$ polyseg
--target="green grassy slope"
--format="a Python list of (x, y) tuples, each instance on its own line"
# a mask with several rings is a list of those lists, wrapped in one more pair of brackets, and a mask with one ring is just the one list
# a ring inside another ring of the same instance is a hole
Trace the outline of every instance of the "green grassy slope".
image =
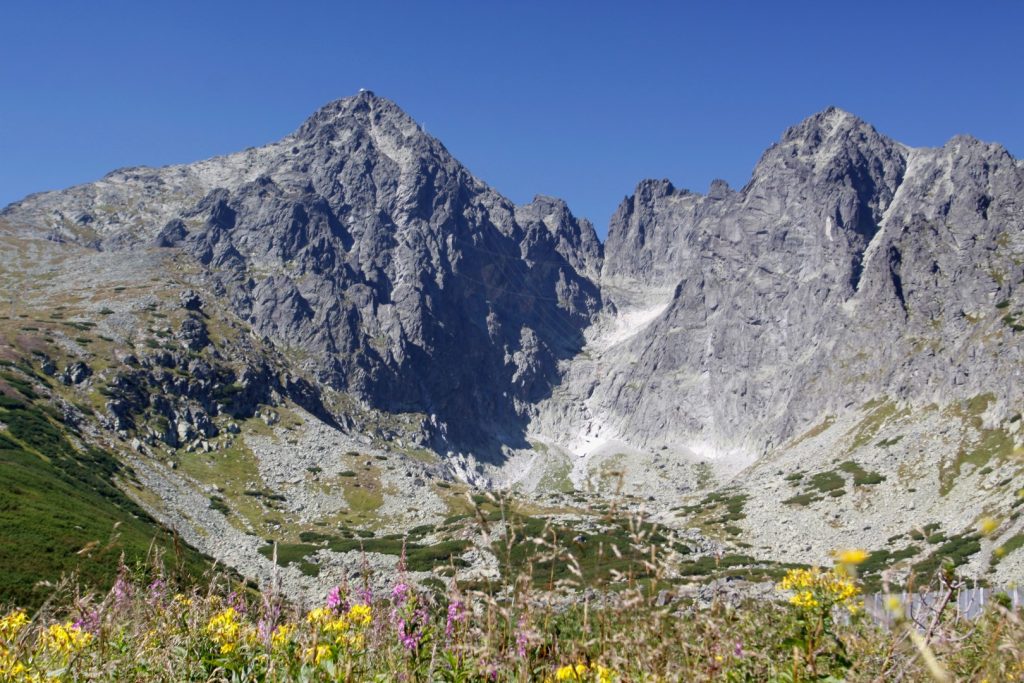
[(13, 603), (30, 607), (39, 604), (48, 592), (34, 587), (41, 581), (55, 582), (69, 572), (77, 572), (82, 584), (101, 590), (108, 588), (116, 573), (122, 551), (129, 566), (144, 561), (153, 546), (164, 549), (169, 570), (185, 579), (202, 575), (210, 562), (195, 550), (182, 546), (176, 554), (172, 536), (114, 484), (115, 477), (131, 475), (110, 453), (91, 447), (77, 447), (68, 436), (74, 431), (49, 411), (41, 398), (34, 401), (32, 392), (19, 389), (18, 396), (0, 394), (0, 511), (0, 604)]

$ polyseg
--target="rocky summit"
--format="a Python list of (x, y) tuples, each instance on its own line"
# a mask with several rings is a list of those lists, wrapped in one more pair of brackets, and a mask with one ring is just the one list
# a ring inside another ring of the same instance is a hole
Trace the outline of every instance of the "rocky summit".
[[(837, 537), (892, 560), (885, 565), (907, 573), (953, 553), (962, 572), (996, 581), (1024, 574), (1022, 502), (1024, 479), (1024, 165), (1001, 147), (962, 135), (935, 149), (903, 146), (849, 113), (831, 107), (787, 130), (764, 154), (742, 189), (716, 180), (705, 194), (676, 188), (667, 180), (642, 180), (613, 215), (605, 242), (560, 199), (540, 196), (519, 207), (474, 176), (397, 105), (368, 91), (328, 104), (280, 142), (184, 166), (120, 169), (93, 183), (27, 197), (0, 211), (0, 276), (4, 284), (0, 426), (8, 430), (29, 406), (79, 449), (102, 449), (131, 474), (111, 472), (111, 481), (156, 523), (258, 582), (283, 574), (287, 590), (303, 596), (350, 575), (362, 557), (390, 567), (399, 553), (385, 537), (404, 533), (424, 555), (416, 570), (430, 575), (429, 553), (439, 548), (461, 575), (485, 578), (500, 570), (490, 542), (457, 522), (486, 489), (507, 492), (521, 509), (593, 531), (593, 515), (613, 499), (687, 536), (691, 551), (717, 556), (743, 548), (738, 565), (823, 561)], [(997, 535), (974, 532), (982, 515), (1001, 521)], [(29, 452), (37, 447), (15, 433), (13, 443)]]

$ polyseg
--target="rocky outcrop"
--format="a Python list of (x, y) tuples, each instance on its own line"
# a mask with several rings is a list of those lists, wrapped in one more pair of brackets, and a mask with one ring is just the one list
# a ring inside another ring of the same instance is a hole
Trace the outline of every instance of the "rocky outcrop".
[(608, 433), (648, 449), (688, 443), (712, 454), (741, 451), (755, 457), (826, 415), (882, 395), (919, 404), (944, 404), (983, 393), (998, 395), (1001, 413), (992, 419), (1009, 419), (1019, 407), (1022, 348), (1019, 333), (1004, 317), (1021, 306), (1019, 286), (1024, 274), (1024, 168), (1002, 148), (959, 137), (940, 149), (909, 149), (888, 139), (852, 115), (831, 108), (792, 128), (761, 158), (748, 185), (735, 193), (717, 182), (707, 196), (676, 189), (667, 181), (644, 181), (613, 217), (606, 248), (602, 283), (607, 298), (617, 305), (663, 290), (665, 309), (643, 329), (603, 353), (598, 364), (587, 361), (570, 371), (568, 397), (550, 409), (569, 423), (581, 417), (565, 404), (587, 404), (591, 418), (609, 426)]

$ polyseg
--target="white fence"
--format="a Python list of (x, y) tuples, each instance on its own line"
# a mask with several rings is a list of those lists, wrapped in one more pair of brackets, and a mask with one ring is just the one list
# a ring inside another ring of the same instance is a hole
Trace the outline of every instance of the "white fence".
[[(889, 626), (894, 620), (894, 615), (890, 608), (890, 597), (898, 598), (904, 617), (925, 628), (940, 607), (947, 594), (943, 592), (911, 593), (905, 592), (884, 594), (879, 593), (866, 595), (864, 601), (865, 612), (877, 622)], [(972, 619), (981, 614), (986, 604), (997, 594), (1005, 594), (1010, 600), (1013, 610), (1020, 609), (1024, 603), (1024, 589), (1020, 588), (997, 589), (962, 586), (954, 591), (946, 609), (955, 611), (957, 618)]]

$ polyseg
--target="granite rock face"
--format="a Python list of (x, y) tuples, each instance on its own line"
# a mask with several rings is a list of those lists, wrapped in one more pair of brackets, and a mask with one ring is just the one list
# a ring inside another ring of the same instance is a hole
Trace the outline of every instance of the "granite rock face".
[(1021, 310), (1020, 284), (1024, 275), (1024, 167), (1001, 147), (958, 136), (940, 149), (911, 149), (893, 142), (850, 114), (831, 108), (790, 129), (760, 160), (748, 185), (736, 192), (717, 181), (706, 196), (675, 188), (667, 181), (643, 181), (617, 211), (610, 225), (601, 283), (608, 310), (620, 312), (655, 302), (662, 306), (646, 326), (601, 352), (598, 362), (578, 361), (567, 370), (566, 394), (540, 409), (539, 427), (564, 439), (578, 430), (580, 421), (601, 425), (606, 435), (646, 449), (686, 443), (712, 455), (739, 451), (752, 460), (821, 418), (878, 397), (939, 406), (988, 392), (997, 397), (991, 420), (1011, 419), (1022, 399), (1020, 326), (1005, 316)]
[[(392, 102), (365, 92), (324, 106), (288, 138), (262, 148), (184, 166), (116, 171), (97, 183), (27, 198), (3, 211), (9, 223), (50, 231), (54, 239), (73, 240), (102, 249), (176, 248), (186, 252), (206, 268), (209, 294), (230, 299), (232, 310), (321, 381), (387, 411), (419, 411), (433, 416), (451, 442), (434, 444), (440, 448), (519, 443), (525, 406), (546, 396), (557, 381), (557, 362), (579, 352), (583, 331), (601, 306), (595, 278), (601, 267), (601, 246), (590, 223), (576, 220), (562, 201), (543, 198), (519, 208), (478, 180)], [(202, 332), (193, 324), (188, 343), (202, 345)]]

